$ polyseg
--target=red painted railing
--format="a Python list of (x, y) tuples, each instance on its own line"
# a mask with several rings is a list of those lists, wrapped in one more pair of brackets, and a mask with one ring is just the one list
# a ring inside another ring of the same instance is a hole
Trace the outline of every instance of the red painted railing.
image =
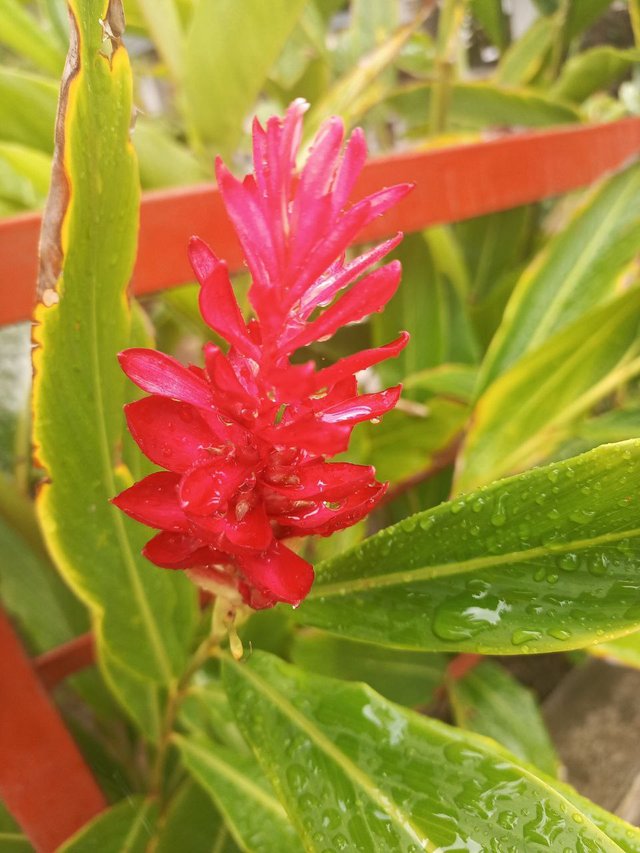
[[(506, 136), (475, 144), (400, 154), (369, 162), (356, 189), (360, 196), (386, 185), (406, 181), (415, 182), (415, 191), (400, 205), (376, 222), (363, 235), (363, 240), (401, 231), (412, 232), (437, 223), (453, 222), (550, 197), (588, 184), (640, 155), (640, 119), (632, 118), (608, 124)], [(44, 689), (94, 660), (91, 635), (85, 635), (29, 663), (9, 625), (0, 614), (0, 795), (39, 851), (50, 851), (105, 805), (101, 794)], [(240, 251), (216, 190), (209, 185), (145, 194), (142, 204), (138, 255), (132, 285), (138, 295), (161, 290), (192, 279), (185, 251), (188, 237), (198, 233), (236, 270), (242, 265)], [(30, 214), (0, 221), (0, 325), (30, 318), (34, 303), (40, 214)]]
[[(407, 181), (415, 182), (416, 188), (402, 203), (370, 226), (363, 235), (363, 240), (385, 236), (399, 230), (412, 232), (437, 223), (453, 222), (543, 199), (591, 183), (605, 173), (618, 168), (640, 152), (640, 118), (631, 118), (607, 124), (556, 129), (549, 131), (504, 136), (480, 143), (399, 154), (373, 160), (367, 165), (355, 190), (361, 196), (387, 185)], [(161, 290), (193, 279), (186, 253), (187, 239), (194, 233), (204, 238), (233, 270), (241, 266), (240, 250), (216, 189), (208, 185), (146, 193), (142, 200), (138, 256), (132, 283), (134, 292), (141, 294)], [(27, 214), (0, 222), (0, 325), (30, 318), (34, 303), (40, 214)]]

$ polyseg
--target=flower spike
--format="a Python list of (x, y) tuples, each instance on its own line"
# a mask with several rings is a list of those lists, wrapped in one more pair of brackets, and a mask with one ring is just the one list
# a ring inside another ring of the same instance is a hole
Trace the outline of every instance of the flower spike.
[(343, 147), (344, 131), (342, 120), (332, 117), (321, 126), (300, 175), (294, 176), (306, 103), (297, 99), (283, 117), (253, 124), (253, 174), (239, 182), (219, 159), (216, 164), (217, 180), (226, 209), (238, 236), (252, 280), (249, 297), (256, 316), (246, 322), (236, 301), (226, 264), (198, 237), (190, 239), (189, 257), (200, 286), (200, 309), (206, 323), (230, 345), (227, 352), (210, 342), (204, 346), (204, 368), (186, 367), (168, 355), (145, 349), (128, 349), (119, 355), (123, 370), (148, 396), (125, 406), (128, 428), (144, 454), (163, 470), (149, 475), (113, 499), (115, 505), (136, 520), (159, 531), (146, 545), (143, 554), (159, 567), (185, 571), (194, 582), (234, 602), (261, 609), (283, 601), (295, 606), (307, 595), (314, 579), (312, 566), (282, 541), (290, 537), (329, 535), (362, 519), (380, 500), (387, 486), (376, 481), (373, 467), (327, 460), (346, 449), (356, 423), (377, 419), (396, 405), (401, 386), (358, 396), (356, 373), (400, 353), (409, 339), (406, 331), (388, 345), (354, 354), (318, 371), (313, 361), (292, 364), (294, 351), (335, 334), (342, 327), (383, 309), (399, 284), (401, 269), (397, 261), (371, 269), (399, 244), (401, 233), (347, 262), (346, 251), (365, 226), (407, 194), (409, 185), (386, 188), (350, 206), (349, 199), (367, 155), (363, 132), (357, 128)]

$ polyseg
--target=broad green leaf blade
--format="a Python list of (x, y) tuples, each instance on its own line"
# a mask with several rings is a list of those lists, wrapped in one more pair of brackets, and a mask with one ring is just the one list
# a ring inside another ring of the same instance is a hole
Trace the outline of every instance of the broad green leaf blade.
[(601, 447), (579, 457), (504, 480), (417, 515), (379, 533), (349, 551), (318, 566), (315, 587), (293, 616), (301, 623), (355, 639), (406, 649), (480, 652), (490, 654), (517, 654), (578, 648), (637, 630), (640, 626), (640, 579), (636, 568), (640, 554), (640, 511), (637, 499), (640, 482), (640, 440)]
[(101, 649), (99, 664), (100, 671), (106, 685), (145, 738), (152, 742), (157, 742), (162, 735), (162, 716), (164, 695), (158, 685), (137, 676), (117, 658), (110, 654), (107, 645)]
[(483, 661), (459, 679), (450, 679), (448, 689), (456, 724), (461, 727), (492, 738), (507, 748), (517, 757), (537, 767), (553, 777), (558, 774), (559, 762), (534, 696), (502, 667), (490, 661)]
[(20, 625), (21, 635), (28, 640), (31, 649), (36, 652), (43, 652), (67, 641), (88, 629), (88, 619), (85, 609), (64, 584), (51, 563), (43, 554), (36, 550), (0, 514), (0, 550), (3, 556), (0, 562), (0, 597), (3, 607)]
[(255, 653), (243, 664), (224, 662), (224, 679), (241, 728), (304, 840), (307, 850), (410, 851), (428, 850), (526, 851), (569, 850), (617, 851), (621, 849), (563, 796), (486, 739), (470, 735), (388, 702), (365, 685), (350, 684), (306, 673), (264, 653)]
[(640, 371), (640, 361), (637, 357), (640, 302), (640, 290), (636, 289), (590, 312), (557, 333), (538, 348), (521, 359), (490, 385), (477, 402), (463, 448), (457, 463), (456, 492), (468, 491), (494, 479), (534, 465), (549, 457), (569, 432), (572, 424), (595, 404)]
[(156, 853), (177, 853), (185, 848), (188, 842), (188, 853), (238, 853), (239, 850), (220, 814), (216, 809), (211, 799), (200, 786), (188, 779), (179, 790), (170, 802), (157, 842)]
[(558, 79), (549, 91), (551, 95), (565, 101), (580, 103), (595, 92), (608, 89), (613, 84), (622, 79), (640, 61), (640, 51), (635, 49), (621, 50), (605, 44), (578, 54), (566, 62)]
[(365, 682), (378, 692), (395, 702), (412, 707), (428, 705), (433, 699), (435, 691), (443, 684), (447, 660), (444, 655), (389, 649), (376, 645), (354, 641), (316, 631), (303, 631), (296, 636), (291, 651), (291, 660), (297, 665), (312, 672), (345, 680)]
[(519, 38), (512, 43), (502, 56), (494, 75), (496, 82), (502, 85), (521, 85), (530, 83), (542, 68), (551, 48), (556, 25), (554, 20), (549, 17), (541, 17)]
[(226, 749), (205, 738), (175, 736), (175, 741), (180, 750), (184, 764), (197, 781), (204, 787), (224, 816), (236, 842), (243, 850), (258, 853), (290, 853), (302, 853), (304, 848), (288, 819), (285, 811), (274, 795), (270, 785), (252, 756), (245, 756)]
[(53, 138), (58, 92), (57, 81), (17, 70), (0, 67), (0, 139), (28, 146), (49, 153), (53, 150)]
[(59, 848), (59, 853), (94, 853), (98, 850), (102, 853), (146, 853), (150, 840), (153, 836), (158, 812), (158, 804), (152, 800), (146, 800), (141, 796), (128, 798), (99, 815)]
[(185, 98), (189, 122), (200, 139), (226, 156), (232, 152), (241, 135), (244, 119), (253, 106), (272, 66), (296, 23), (304, 5), (304, 0), (272, 0), (267, 4), (259, 0), (245, 0), (241, 4), (231, 0), (200, 0), (195, 9), (186, 39), (184, 71)]
[(477, 389), (479, 394), (496, 378), (526, 353), (534, 351), (554, 334), (614, 294), (621, 275), (637, 253), (640, 245), (640, 165), (635, 165), (603, 183), (585, 199), (567, 227), (562, 229), (530, 263), (521, 276), (506, 309), (503, 321), (494, 338), (482, 367)]
[(108, 500), (131, 482), (126, 470), (115, 471), (123, 426), (121, 406), (128, 395), (115, 354), (128, 344), (131, 318), (125, 295), (135, 252), (139, 192), (135, 159), (128, 136), (131, 107), (131, 76), (127, 53), (120, 45), (109, 60), (101, 54), (102, 34), (99, 19), (105, 15), (105, 0), (78, 1), (71, 6), (78, 34), (78, 66), (70, 69), (61, 103), (66, 145), (58, 163), (59, 182), (68, 182), (71, 191), (62, 231), (62, 274), (56, 284), (56, 245), (61, 224), (53, 207), (45, 220), (43, 263), (51, 262), (51, 273), (44, 278), (47, 299), (37, 308), (35, 334), (38, 346), (35, 353), (34, 434), (38, 457), (50, 480), (40, 490), (37, 509), (49, 549), (65, 579), (93, 611), (99, 646), (140, 677), (169, 683), (182, 669), (196, 613), (195, 594), (186, 578), (159, 571), (139, 555), (149, 531), (125, 518)]
[(607, 659), (616, 663), (636, 669), (640, 669), (640, 631), (632, 634), (590, 647), (589, 651), (593, 656)]
[(2, 25), (0, 32), (0, 43), (14, 51), (22, 57), (34, 63), (40, 70), (57, 76), (61, 73), (64, 62), (64, 53), (50, 34), (43, 30), (42, 24), (17, 0), (0, 0), (0, 18)]
[(140, 178), (143, 189), (154, 189), (172, 186), (182, 186), (212, 180), (212, 172), (206, 170), (187, 147), (177, 142), (165, 127), (160, 122), (138, 117), (136, 122), (133, 140), (139, 160)]
[(403, 381), (403, 391), (418, 389), (426, 392), (430, 395), (441, 395), (445, 398), (466, 403), (471, 401), (477, 378), (477, 367), (468, 364), (444, 363), (436, 367), (409, 374)]
[(508, 19), (502, 7), (501, 0), (470, 0), (470, 9), (473, 16), (480, 24), (486, 34), (495, 45), (502, 50), (508, 44), (509, 30)]

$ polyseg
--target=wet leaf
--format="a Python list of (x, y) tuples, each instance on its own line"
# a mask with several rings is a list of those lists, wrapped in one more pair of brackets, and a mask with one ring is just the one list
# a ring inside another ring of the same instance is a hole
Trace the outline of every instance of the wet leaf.
[(145, 853), (153, 833), (157, 817), (157, 804), (140, 796), (127, 798), (99, 815), (59, 848), (59, 853), (94, 853), (98, 850), (102, 853), (121, 853), (125, 850), (129, 853)]
[(224, 680), (240, 725), (309, 850), (408, 851), (458, 849), (501, 853), (508, 850), (567, 850), (620, 851), (620, 847), (609, 839), (586, 813), (569, 802), (566, 789), (560, 793), (490, 741), (451, 727), (388, 702), (365, 685), (351, 684), (306, 673), (264, 653), (255, 653), (243, 663), (224, 662)]
[(640, 582), (637, 571), (640, 548), (640, 440), (600, 447), (582, 456), (504, 480), (407, 519), (383, 531), (341, 555), (318, 565), (316, 581), (308, 597), (294, 614), (297, 621), (347, 637), (399, 648), (434, 651), (466, 651), (493, 654), (517, 654), (578, 648), (637, 630), (640, 626)]

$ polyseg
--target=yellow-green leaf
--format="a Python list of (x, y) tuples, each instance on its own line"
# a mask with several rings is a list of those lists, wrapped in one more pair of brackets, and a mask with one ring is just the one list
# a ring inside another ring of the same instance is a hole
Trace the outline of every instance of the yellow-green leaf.
[(118, 459), (123, 424), (122, 405), (128, 393), (115, 355), (129, 342), (131, 317), (125, 294), (135, 254), (139, 192), (135, 156), (128, 137), (131, 108), (131, 73), (126, 50), (118, 44), (109, 59), (104, 54), (100, 22), (107, 12), (107, 0), (76, 0), (71, 4), (78, 57), (64, 81), (59, 113), (65, 144), (58, 152), (53, 191), (44, 224), (42, 248), (44, 295), (36, 313), (35, 340), (34, 438), (38, 457), (48, 477), (39, 494), (38, 511), (47, 544), (58, 567), (71, 587), (91, 607), (100, 649), (104, 646), (110, 655), (141, 678), (168, 683), (182, 670), (196, 613), (195, 594), (186, 578), (159, 571), (140, 556), (141, 548), (150, 532), (125, 518), (108, 500), (132, 481)]

